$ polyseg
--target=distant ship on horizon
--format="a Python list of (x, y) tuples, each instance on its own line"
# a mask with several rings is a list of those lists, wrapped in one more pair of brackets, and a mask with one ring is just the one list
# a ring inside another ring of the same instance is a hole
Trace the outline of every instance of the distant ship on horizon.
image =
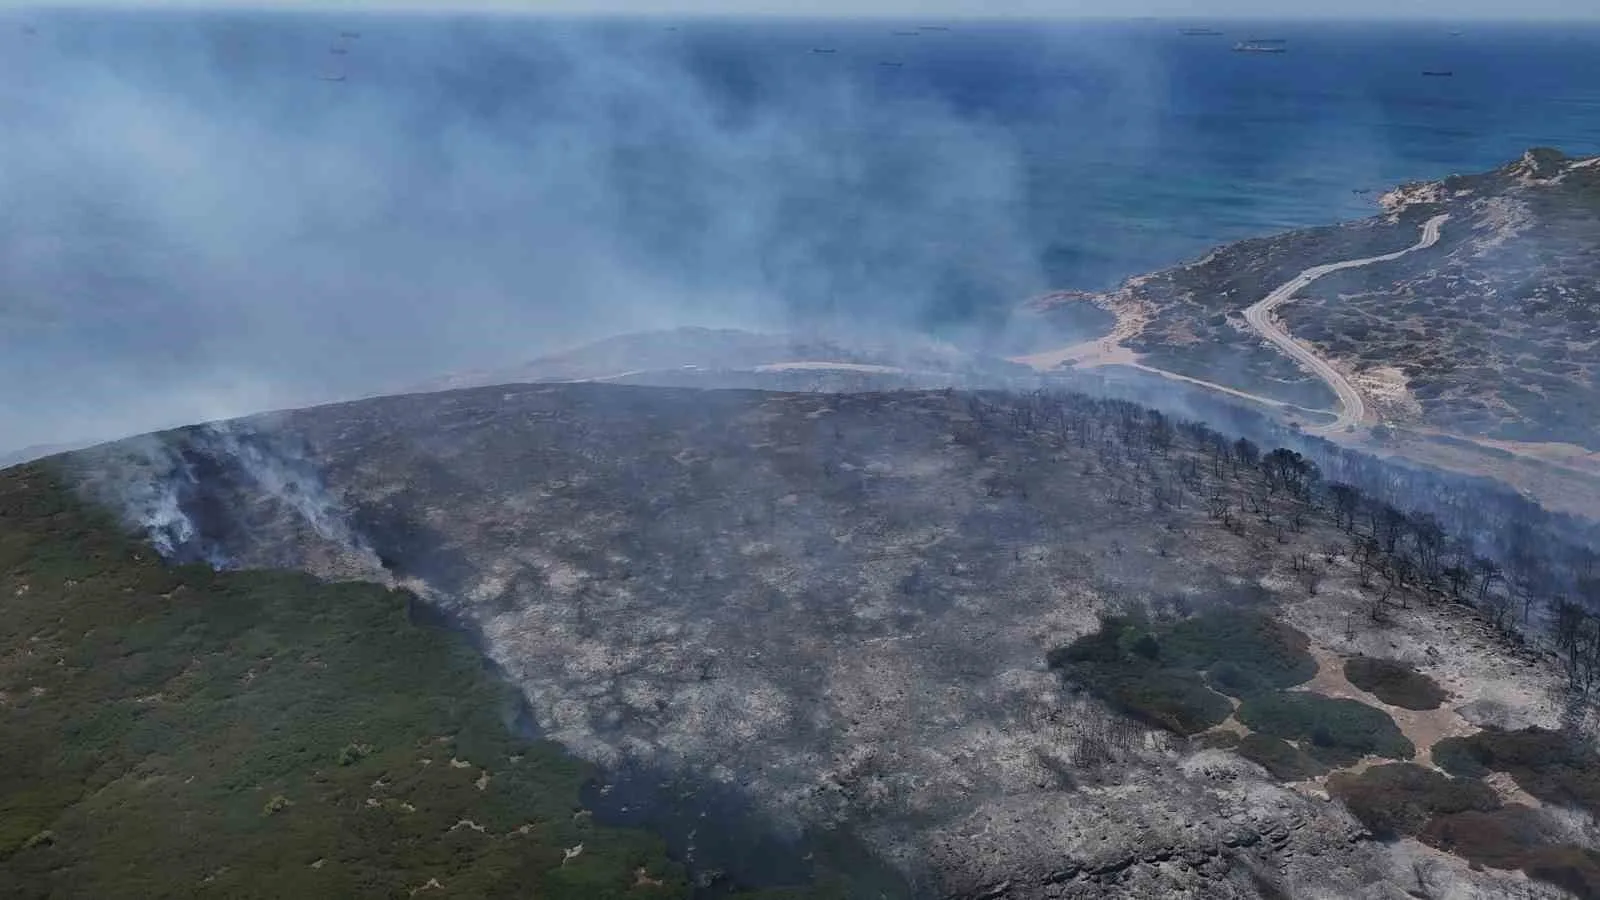
[(1232, 49), (1237, 52), (1270, 53), (1283, 53), (1287, 51), (1285, 39), (1250, 39), (1236, 43)]
[(1180, 30), (1180, 34), (1186, 36), (1218, 36), (1225, 33), (1222, 31), (1210, 28), (1185, 28)]
[(1424, 76), (1439, 77), (1448, 77), (1453, 76), (1453, 72), (1449, 70), (1425, 70), (1420, 73)]

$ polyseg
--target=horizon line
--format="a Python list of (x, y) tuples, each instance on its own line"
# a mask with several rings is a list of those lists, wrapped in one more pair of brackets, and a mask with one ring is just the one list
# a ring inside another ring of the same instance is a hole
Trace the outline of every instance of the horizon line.
[(751, 20), (778, 21), (968, 23), (1088, 21), (1114, 23), (1244, 23), (1409, 24), (1533, 24), (1600, 23), (1600, 9), (1586, 15), (1521, 15), (1489, 14), (1447, 15), (1343, 16), (1318, 13), (1264, 16), (1234, 13), (1203, 16), (1190, 13), (1162, 15), (1114, 15), (1094, 13), (982, 12), (953, 12), (924, 16), (896, 12), (856, 15), (784, 11), (718, 10), (552, 9), (521, 0), (470, 0), (463, 2), (432, 0), (220, 0), (103, 0), (89, 3), (45, 1), (4, 7), (0, 17), (53, 12), (181, 12), (318, 13), (361, 16), (379, 14), (452, 15), (482, 15), (553, 19), (628, 19), (652, 21), (728, 21)]

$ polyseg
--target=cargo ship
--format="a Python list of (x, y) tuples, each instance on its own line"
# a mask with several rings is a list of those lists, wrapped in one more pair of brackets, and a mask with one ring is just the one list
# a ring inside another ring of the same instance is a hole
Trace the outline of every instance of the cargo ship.
[(1180, 31), (1180, 35), (1189, 36), (1218, 36), (1225, 33), (1219, 30), (1208, 28), (1185, 28)]
[(1421, 73), (1423, 76), (1438, 77), (1449, 77), (1453, 76), (1453, 72), (1448, 70), (1425, 70)]
[(1283, 53), (1287, 50), (1284, 39), (1252, 39), (1239, 42), (1232, 49), (1237, 52), (1268, 53)]

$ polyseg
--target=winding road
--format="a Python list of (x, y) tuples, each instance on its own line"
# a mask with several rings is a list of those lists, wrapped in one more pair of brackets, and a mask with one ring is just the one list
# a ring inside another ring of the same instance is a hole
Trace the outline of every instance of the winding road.
[(1388, 254), (1319, 265), (1307, 269), (1245, 310), (1244, 315), (1249, 325), (1284, 353), (1302, 364), (1327, 383), (1337, 394), (1341, 407), (1334, 422), (1326, 425), (1305, 427), (1306, 432), (1327, 433), (1348, 429), (1360, 423), (1365, 418), (1365, 405), (1361, 395), (1343, 374), (1304, 345), (1298, 342), (1270, 318), (1272, 312), (1318, 278), (1333, 272), (1396, 259), (1412, 252), (1430, 247), (1439, 241), (1441, 225), (1450, 217), (1442, 213), (1424, 222), (1420, 239), (1412, 246)]

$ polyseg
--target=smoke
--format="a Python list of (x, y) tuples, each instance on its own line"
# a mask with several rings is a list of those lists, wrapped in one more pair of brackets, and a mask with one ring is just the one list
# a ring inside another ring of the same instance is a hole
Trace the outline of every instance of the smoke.
[(315, 464), (308, 459), (303, 447), (292, 445), (283, 437), (270, 437), (241, 422), (222, 422), (198, 428), (195, 449), (217, 460), (224, 460), (238, 467), (261, 496), (282, 504), (291, 510), (319, 536), (343, 549), (376, 561), (376, 554), (365, 539), (358, 536), (347, 522), (340, 506), (329, 493)]
[[(337, 22), (313, 15), (60, 13), (34, 18), (37, 34), (5, 28), (0, 45), (0, 112), (9, 124), (0, 152), (0, 325), (0, 432), (9, 446), (98, 438), (394, 389), (445, 371), (513, 364), (551, 349), (622, 331), (683, 325), (883, 331), (964, 325), (980, 310), (1002, 310), (1045, 286), (1023, 208), (1026, 190), (1018, 148), (1003, 129), (869, 63), (844, 63), (798, 44), (758, 66), (727, 52), (717, 59), (658, 29), (508, 19), (378, 18), (340, 44)], [(716, 39), (736, 48), (735, 28)]]
[(181, 562), (203, 561), (219, 569), (234, 564), (228, 550), (240, 545), (239, 534), (264, 527), (276, 517), (286, 517), (306, 527), (337, 554), (372, 575), (385, 569), (373, 546), (351, 524), (342, 504), (331, 494), (303, 442), (289, 435), (251, 422), (216, 422), (176, 432), (139, 437), (82, 453), (82, 483), (86, 491), (109, 508), (120, 511), (125, 525), (142, 534), (165, 559)]
[(116, 480), (120, 500), (114, 508), (121, 508), (125, 524), (144, 533), (154, 548), (166, 559), (178, 558), (181, 549), (190, 548), (198, 535), (195, 525), (183, 508), (184, 499), (197, 484), (192, 467), (180, 456), (169, 451), (158, 439), (147, 438), (129, 442), (125, 474)]

